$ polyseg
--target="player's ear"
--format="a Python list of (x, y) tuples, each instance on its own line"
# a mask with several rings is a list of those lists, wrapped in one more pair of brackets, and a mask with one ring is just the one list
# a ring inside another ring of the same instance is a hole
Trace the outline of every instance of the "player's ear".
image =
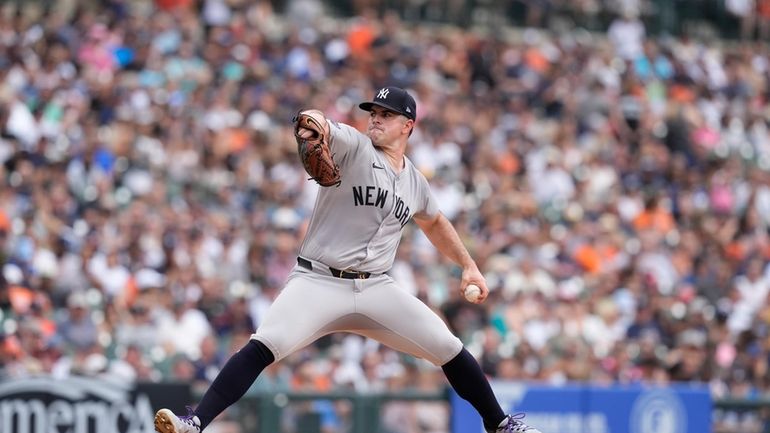
[(409, 128), (408, 136), (412, 136), (411, 135), (414, 129), (415, 121), (411, 119), (407, 119), (407, 120), (404, 125), (404, 128)]

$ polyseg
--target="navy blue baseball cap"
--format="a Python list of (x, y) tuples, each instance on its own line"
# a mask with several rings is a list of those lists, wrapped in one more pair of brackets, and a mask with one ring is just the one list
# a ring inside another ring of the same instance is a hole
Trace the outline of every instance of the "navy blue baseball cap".
[(376, 105), (403, 115), (408, 118), (414, 120), (416, 119), (416, 103), (413, 97), (405, 90), (401, 88), (393, 86), (388, 86), (377, 90), (371, 102), (364, 102), (359, 104), (359, 108), (369, 112), (375, 104)]

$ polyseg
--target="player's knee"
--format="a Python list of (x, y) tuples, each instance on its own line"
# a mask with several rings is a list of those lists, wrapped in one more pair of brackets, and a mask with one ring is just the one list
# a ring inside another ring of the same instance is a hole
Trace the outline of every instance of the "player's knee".
[(461, 352), (463, 348), (463, 343), (456, 337), (454, 336), (450, 339), (448, 339), (442, 343), (437, 354), (438, 355), (435, 360), (430, 360), (437, 366), (442, 366), (453, 359)]
[(252, 338), (244, 347), (241, 351), (251, 358), (253, 358), (258, 364), (268, 365), (275, 361), (275, 358), (272, 352), (265, 344), (260, 341)]

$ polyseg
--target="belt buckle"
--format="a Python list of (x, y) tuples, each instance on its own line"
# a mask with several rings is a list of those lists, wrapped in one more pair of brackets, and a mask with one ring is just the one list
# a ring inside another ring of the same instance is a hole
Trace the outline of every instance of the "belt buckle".
[(354, 274), (356, 279), (367, 279), (366, 272), (356, 271), (357, 270), (352, 270), (349, 268), (345, 268), (347, 269), (340, 270), (339, 278), (343, 278), (344, 273), (345, 274)]

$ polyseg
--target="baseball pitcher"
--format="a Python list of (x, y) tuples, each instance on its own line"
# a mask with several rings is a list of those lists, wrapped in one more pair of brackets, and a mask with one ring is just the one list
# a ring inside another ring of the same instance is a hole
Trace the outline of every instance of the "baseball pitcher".
[(177, 416), (167, 409), (158, 410), (154, 426), (159, 433), (199, 433), (219, 414), (242, 397), (264, 368), (330, 333), (350, 332), (374, 339), (392, 348), (425, 359), (442, 368), (451, 386), (478, 411), (489, 433), (541, 432), (524, 424), (520, 415), (506, 415), (500, 407), (485, 376), (476, 361), (442, 320), (426, 305), (403, 289), (386, 273), (393, 264), (403, 227), (412, 219), (439, 251), (462, 267), (461, 290), (472, 284), (480, 289), (473, 302), (482, 303), (489, 293), (485, 280), (448, 219), (441, 214), (425, 178), (405, 155), (407, 142), (416, 123), (416, 102), (408, 92), (398, 87), (385, 87), (376, 91), (373, 100), (358, 105), (370, 115), (365, 135), (350, 126), (329, 120), (319, 110), (305, 110), (296, 115), (294, 128), (300, 159), (308, 174), (321, 186), (297, 262), (284, 287), (249, 342), (229, 359), (194, 411), (184, 416)]

